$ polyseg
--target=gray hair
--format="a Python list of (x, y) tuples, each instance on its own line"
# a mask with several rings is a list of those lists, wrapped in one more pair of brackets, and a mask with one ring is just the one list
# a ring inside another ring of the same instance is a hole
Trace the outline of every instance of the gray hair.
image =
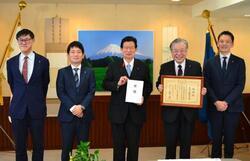
[(171, 51), (174, 49), (172, 49), (174, 44), (180, 43), (184, 43), (186, 47), (187, 50), (188, 48), (188, 41), (184, 39), (180, 38), (177, 38), (173, 40), (170, 44), (170, 46), (169, 46)]

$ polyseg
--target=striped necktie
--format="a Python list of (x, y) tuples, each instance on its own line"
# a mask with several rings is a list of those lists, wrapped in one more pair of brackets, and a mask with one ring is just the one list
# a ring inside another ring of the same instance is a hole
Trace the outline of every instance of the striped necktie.
[(26, 83), (28, 83), (28, 56), (26, 56), (25, 55), (24, 60), (22, 71), (22, 75)]
[(76, 88), (78, 88), (80, 84), (78, 72), (79, 68), (73, 68), (74, 72), (74, 79)]

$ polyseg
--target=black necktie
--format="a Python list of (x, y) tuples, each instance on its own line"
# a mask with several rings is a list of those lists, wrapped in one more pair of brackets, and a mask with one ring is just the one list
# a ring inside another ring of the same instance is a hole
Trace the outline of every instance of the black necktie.
[(181, 76), (183, 75), (182, 66), (180, 65), (178, 65), (178, 74), (176, 75)]
[(78, 88), (80, 84), (78, 73), (77, 70), (78, 72), (79, 68), (73, 68), (74, 72), (74, 79), (76, 88)]
[(226, 66), (227, 66), (227, 62), (226, 61), (227, 57), (223, 57), (222, 69), (223, 73), (225, 73), (227, 69)]

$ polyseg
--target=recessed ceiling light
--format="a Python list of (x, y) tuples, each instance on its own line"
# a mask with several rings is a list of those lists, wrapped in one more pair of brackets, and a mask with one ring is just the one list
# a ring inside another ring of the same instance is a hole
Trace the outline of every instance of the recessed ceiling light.
[(245, 14), (244, 17), (250, 17), (250, 14)]
[(178, 2), (182, 0), (180, 0), (170, 0), (173, 2)]

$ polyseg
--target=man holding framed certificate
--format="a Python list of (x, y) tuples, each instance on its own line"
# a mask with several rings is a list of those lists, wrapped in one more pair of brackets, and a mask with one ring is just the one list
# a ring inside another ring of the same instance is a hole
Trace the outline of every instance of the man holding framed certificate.
[[(158, 80), (156, 84), (157, 89), (161, 92), (161, 99), (163, 119), (165, 131), (166, 149), (166, 159), (176, 159), (176, 150), (177, 142), (179, 139), (180, 147), (180, 158), (190, 158), (191, 144), (192, 134), (195, 124), (195, 120), (197, 116), (197, 108), (193, 107), (200, 107), (199, 103), (201, 102), (202, 95), (206, 95), (206, 88), (203, 87), (203, 82), (201, 66), (198, 62), (187, 59), (188, 47), (188, 43), (185, 39), (177, 38), (171, 42), (170, 47), (172, 56), (174, 60), (163, 64), (162, 63), (159, 75)], [(194, 105), (195, 102), (199, 104), (194, 106)], [(199, 100), (197, 101), (191, 101), (193, 100)]]
[[(113, 148), (113, 161), (125, 161), (125, 157), (127, 161), (136, 161), (138, 160), (140, 133), (143, 123), (146, 118), (146, 110), (145, 103), (150, 94), (152, 90), (152, 84), (150, 80), (149, 71), (148, 67), (144, 63), (139, 60), (134, 58), (137, 48), (137, 39), (131, 36), (126, 36), (128, 37), (123, 38), (120, 45), (122, 54), (123, 54), (123, 59), (109, 64), (103, 83), (103, 87), (107, 90), (111, 91), (111, 99), (109, 109), (109, 119), (111, 123), (112, 130)], [(126, 152), (126, 147), (128, 148), (127, 153), (127, 157), (125, 156)]]

